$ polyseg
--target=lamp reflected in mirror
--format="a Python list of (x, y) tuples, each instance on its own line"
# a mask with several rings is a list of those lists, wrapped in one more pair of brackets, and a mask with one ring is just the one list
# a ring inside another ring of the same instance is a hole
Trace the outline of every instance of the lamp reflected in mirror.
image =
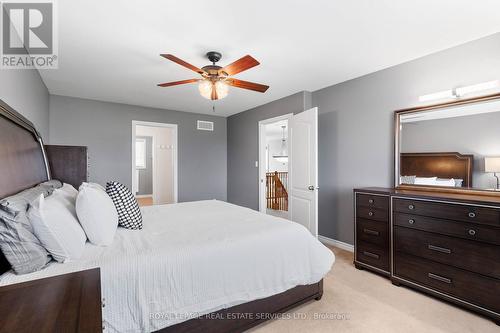
[(493, 173), (493, 174), (496, 179), (496, 186), (495, 190), (500, 192), (500, 181), (498, 176), (497, 173), (500, 173), (500, 159), (499, 155), (494, 157), (485, 157), (484, 161), (485, 167), (485, 172), (488, 173)]

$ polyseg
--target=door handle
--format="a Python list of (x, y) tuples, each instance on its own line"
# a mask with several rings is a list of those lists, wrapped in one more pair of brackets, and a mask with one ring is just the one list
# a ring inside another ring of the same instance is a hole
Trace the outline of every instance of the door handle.
[(308, 190), (313, 191), (315, 190), (315, 187), (311, 185), (309, 187), (308, 185)]

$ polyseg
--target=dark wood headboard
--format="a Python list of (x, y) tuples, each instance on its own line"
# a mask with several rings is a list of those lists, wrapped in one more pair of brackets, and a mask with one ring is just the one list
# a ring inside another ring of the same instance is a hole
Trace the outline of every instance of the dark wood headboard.
[(45, 145), (45, 149), (52, 178), (59, 180), (64, 183), (69, 183), (78, 190), (82, 182), (88, 182), (88, 161), (87, 146), (74, 146), (52, 145)]
[(400, 174), (406, 176), (432, 177), (445, 178), (463, 179), (462, 187), (472, 187), (473, 163), (473, 155), (466, 155), (455, 152), (445, 152), (441, 153), (400, 153)]
[[(0, 100), (0, 199), (7, 197), (34, 186), (50, 179), (50, 173), (41, 136), (37, 131), (31, 122)], [(2, 274), (10, 269), (10, 265), (0, 250), (0, 274)]]
[(50, 173), (41, 136), (37, 131), (31, 122), (0, 100), (0, 199), (4, 198), (41, 183), (50, 179)]

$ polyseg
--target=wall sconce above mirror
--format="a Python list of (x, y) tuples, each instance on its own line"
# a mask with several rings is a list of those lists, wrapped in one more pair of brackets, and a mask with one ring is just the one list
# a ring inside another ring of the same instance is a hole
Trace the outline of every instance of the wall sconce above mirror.
[(500, 93), (489, 95), (426, 106), (395, 111), (395, 185), (399, 188), (426, 189), (427, 190), (453, 192), (475, 191), (487, 195), (500, 195), (499, 186), (496, 176), (500, 171), (500, 126)]

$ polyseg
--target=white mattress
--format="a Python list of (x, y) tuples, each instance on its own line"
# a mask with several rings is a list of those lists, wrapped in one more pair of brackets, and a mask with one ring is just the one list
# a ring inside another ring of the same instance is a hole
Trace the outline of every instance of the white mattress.
[(54, 262), (40, 272), (18, 276), (9, 271), (0, 277), (0, 285), (4, 285), (96, 267), (101, 268), (101, 286), (106, 305), (103, 309), (103, 319), (107, 332), (145, 332), (152, 331), (190, 319), (194, 316), (211, 312), (282, 292), (299, 285), (316, 283), (329, 271), (334, 261), (334, 255), (301, 225), (223, 202), (212, 200), (142, 208), (145, 228), (139, 231), (119, 228), (112, 245), (108, 247), (99, 247), (87, 244), (83, 258), (77, 261), (63, 264)]

